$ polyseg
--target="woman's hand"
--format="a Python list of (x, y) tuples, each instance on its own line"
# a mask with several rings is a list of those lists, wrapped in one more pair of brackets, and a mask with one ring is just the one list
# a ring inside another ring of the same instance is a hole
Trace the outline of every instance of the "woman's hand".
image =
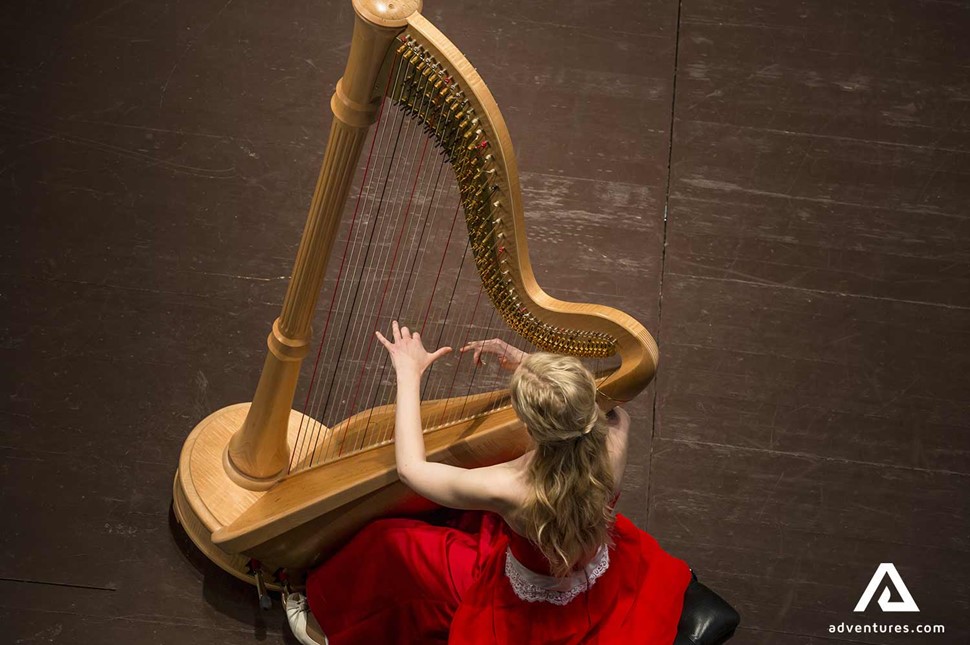
[(430, 354), (424, 347), (418, 332), (410, 332), (407, 327), (400, 327), (398, 321), (394, 320), (392, 324), (392, 330), (393, 342), (389, 341), (380, 331), (374, 331), (378, 339), (389, 352), (393, 364), (398, 374), (404, 371), (412, 371), (419, 376), (436, 360), (442, 356), (451, 352), (452, 347), (443, 347)]
[(514, 370), (529, 354), (521, 350), (510, 345), (505, 341), (498, 338), (492, 339), (471, 341), (461, 348), (460, 352), (474, 351), (473, 359), (476, 365), (484, 363), (481, 358), (483, 354), (492, 354), (498, 356), (500, 365), (505, 369), (510, 370)]

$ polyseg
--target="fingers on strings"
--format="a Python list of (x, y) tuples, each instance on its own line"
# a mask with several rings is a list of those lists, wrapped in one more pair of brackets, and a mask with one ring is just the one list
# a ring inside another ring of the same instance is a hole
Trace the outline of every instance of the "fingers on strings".
[[(375, 336), (382, 345), (390, 351), (397, 341), (412, 339), (423, 345), (421, 339), (420, 331), (411, 332), (407, 326), (400, 326), (399, 321), (395, 320), (392, 323), (392, 332), (393, 342), (383, 335), (380, 330), (375, 330)], [(435, 360), (453, 351), (453, 347), (445, 346), (431, 353), (432, 360)], [(479, 360), (480, 351), (475, 354), (476, 361)], [(464, 352), (465, 348), (460, 351)]]

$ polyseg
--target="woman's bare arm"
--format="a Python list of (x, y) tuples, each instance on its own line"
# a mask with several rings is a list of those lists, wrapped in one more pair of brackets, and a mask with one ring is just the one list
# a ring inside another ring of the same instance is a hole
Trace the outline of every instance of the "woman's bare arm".
[(614, 477), (615, 492), (619, 492), (622, 479), (627, 461), (630, 424), (630, 416), (625, 410), (619, 407), (614, 407), (607, 415), (608, 428), (607, 441)]
[(418, 333), (412, 333), (394, 321), (392, 325), (393, 342), (376, 331), (377, 337), (390, 354), (397, 376), (397, 399), (395, 429), (395, 453), (398, 473), (401, 480), (419, 494), (432, 501), (451, 508), (489, 510), (504, 512), (514, 490), (515, 470), (504, 464), (483, 468), (469, 469), (427, 461), (420, 412), (420, 384), (423, 373), (435, 360), (451, 351), (447, 346), (429, 354), (424, 348)]

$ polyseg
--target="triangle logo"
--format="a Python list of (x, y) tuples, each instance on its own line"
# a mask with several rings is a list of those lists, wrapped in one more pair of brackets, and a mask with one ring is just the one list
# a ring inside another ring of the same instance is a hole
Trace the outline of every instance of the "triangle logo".
[(888, 576), (889, 582), (896, 590), (900, 600), (890, 600), (891, 595), (889, 585), (885, 587), (877, 602), (883, 612), (916, 612), (920, 611), (913, 598), (893, 563), (881, 563), (873, 575), (869, 583), (855, 607), (854, 612), (862, 612), (867, 608), (883, 580)]

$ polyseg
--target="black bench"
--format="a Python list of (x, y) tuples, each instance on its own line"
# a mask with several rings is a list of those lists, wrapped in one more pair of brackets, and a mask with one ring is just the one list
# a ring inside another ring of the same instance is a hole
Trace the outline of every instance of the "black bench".
[(673, 645), (720, 645), (731, 638), (740, 622), (740, 614), (721, 597), (705, 585), (699, 582), (696, 575), (692, 571), (692, 579), (685, 592), (684, 603), (676, 637)]

